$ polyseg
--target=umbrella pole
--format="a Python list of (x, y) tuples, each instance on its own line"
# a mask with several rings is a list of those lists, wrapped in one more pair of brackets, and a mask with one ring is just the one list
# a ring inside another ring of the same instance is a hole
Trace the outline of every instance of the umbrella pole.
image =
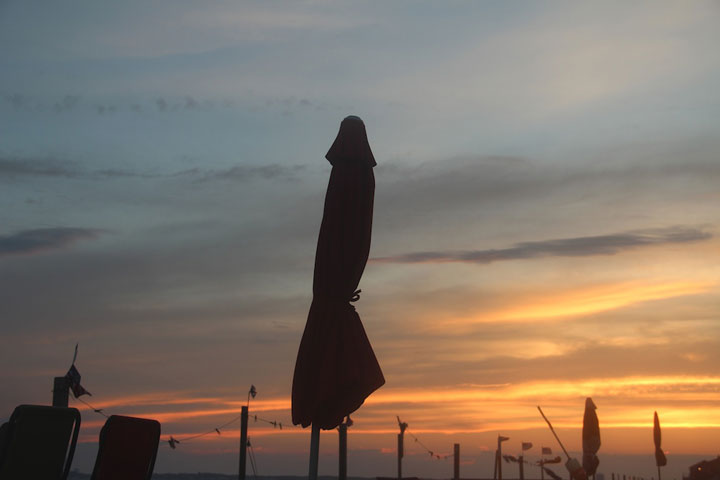
[(570, 461), (570, 457), (567, 451), (557, 435), (553, 427), (550, 422), (544, 414), (540, 406), (536, 406), (544, 419), (548, 425), (552, 433), (558, 442), (566, 456)]
[(657, 467), (658, 473), (658, 480), (661, 480), (661, 472), (659, 464)]
[(309, 470), (309, 480), (317, 480), (318, 476), (318, 464), (319, 452), (320, 430), (320, 426), (314, 423), (313, 422), (311, 433), (310, 459)]

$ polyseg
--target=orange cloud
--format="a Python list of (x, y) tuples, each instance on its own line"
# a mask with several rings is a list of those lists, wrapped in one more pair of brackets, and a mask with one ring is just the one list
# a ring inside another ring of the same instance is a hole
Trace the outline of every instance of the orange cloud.
[(705, 293), (715, 287), (716, 282), (677, 282), (648, 284), (636, 282), (597, 285), (579, 288), (569, 289), (555, 293), (529, 294), (522, 294), (507, 305), (500, 306), (492, 310), (468, 316), (451, 318), (435, 322), (438, 327), (446, 328), (450, 325), (457, 327), (481, 323), (498, 322), (523, 322), (540, 319), (547, 320), (559, 320), (617, 309), (644, 302)]

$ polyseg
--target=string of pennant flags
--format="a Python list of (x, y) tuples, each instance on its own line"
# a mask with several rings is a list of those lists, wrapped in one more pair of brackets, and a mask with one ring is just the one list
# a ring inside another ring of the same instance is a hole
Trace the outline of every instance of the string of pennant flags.
[[(202, 433), (197, 434), (185, 437), (177, 438), (171, 435), (165, 441), (172, 449), (176, 449), (176, 445), (183, 443), (212, 434), (221, 435), (221, 431), (228, 426), (240, 420), (243, 415), (239, 415), (226, 422)], [(248, 416), (256, 422), (263, 422), (281, 430), (288, 428), (287, 424), (283, 425), (283, 423), (276, 420), (269, 420), (256, 415)], [(75, 399), (86, 406), (94, 412), (108, 418), (110, 416), (102, 409), (96, 407), (73, 393)], [(253, 399), (257, 393), (253, 384), (251, 391), (255, 392), (252, 395)]]
[[(75, 365), (78, 353), (78, 344), (76, 344), (72, 364), (65, 376), (68, 382), (68, 385), (73, 394), (74, 399), (85, 405), (94, 412), (106, 418), (110, 416), (101, 408), (97, 408), (89, 402), (81, 398), (84, 395), (92, 396), (92, 394), (81, 385), (81, 376)], [(162, 444), (167, 444), (172, 450), (176, 449), (178, 444), (184, 443), (213, 434), (221, 435), (221, 430), (243, 418), (241, 414), (220, 425), (201, 433), (185, 437), (178, 439), (171, 435)], [(249, 416), (256, 422), (260, 421), (268, 424), (280, 429), (287, 428), (287, 424), (283, 425), (283, 423), (276, 420), (270, 420), (260, 417), (257, 414)], [(254, 471), (256, 470), (256, 464), (251, 444), (248, 438), (247, 446), (250, 453), (251, 465)], [(251, 385), (247, 398), (247, 405), (249, 406), (251, 398), (255, 398), (257, 394), (257, 390), (255, 386)]]
[(413, 438), (415, 443), (416, 443), (420, 446), (428, 453), (430, 457), (439, 460), (443, 459), (446, 460), (454, 455), (450, 454), (442, 455), (436, 453), (428, 448), (419, 438), (411, 432), (406, 430), (409, 428), (405, 422), (404, 426), (403, 431), (409, 435)]
[[(92, 411), (106, 418), (111, 417), (102, 408), (98, 408), (82, 398), (83, 395), (91, 396), (93, 395), (80, 384), (81, 376), (75, 365), (79, 347), (76, 343), (72, 364), (65, 376), (68, 382), (68, 387), (72, 391), (74, 399), (88, 407)], [(175, 450), (179, 444), (184, 444), (199, 438), (214, 434), (221, 435), (223, 429), (242, 419), (242, 414), (204, 432), (193, 435), (177, 438), (172, 435), (161, 443)], [(428, 454), (431, 459), (446, 460), (454, 456), (453, 454), (438, 454), (429, 448), (412, 432), (407, 431), (414, 441)], [(271, 420), (255, 415), (248, 416), (256, 422), (263, 422), (281, 430), (289, 426), (277, 420)], [(251, 467), (255, 475), (257, 475), (257, 465), (251, 439), (247, 438), (247, 446)], [(546, 463), (556, 463), (560, 461), (560, 456), (555, 459), (542, 460), (536, 464), (545, 470), (554, 480), (557, 476), (543, 465)], [(248, 407), (251, 399), (257, 396), (257, 388), (252, 384), (246, 397)], [(528, 464), (530, 463), (511, 455), (501, 455), (505, 462), (522, 462)], [(402, 423), (398, 416), (398, 421), (402, 433), (409, 429), (407, 423)], [(522, 451), (532, 448), (532, 443), (522, 442)], [(547, 447), (542, 447), (542, 455), (551, 455), (551, 449)], [(353, 423), (349, 416), (345, 424), (350, 427)], [(290, 427), (297, 427), (291, 423)], [(508, 438), (500, 437), (504, 440)]]

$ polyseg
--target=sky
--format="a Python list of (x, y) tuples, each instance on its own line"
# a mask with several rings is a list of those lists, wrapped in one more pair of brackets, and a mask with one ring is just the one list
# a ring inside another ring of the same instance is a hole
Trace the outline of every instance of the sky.
[[(654, 476), (652, 416), (659, 411), (670, 477), (680, 478), (691, 462), (720, 454), (720, 221), (720, 54), (720, 7), (717, 2), (466, 2), (224, 1), (0, 2), (0, 324), (1, 419), (8, 418), (16, 404), (51, 402), (52, 378), (66, 373), (78, 342), (77, 367), (92, 397), (80, 397), (106, 413), (148, 416), (163, 422), (157, 472), (237, 471), (238, 422), (213, 430), (238, 416), (252, 383), (259, 393), (250, 403), (250, 435), (260, 474), (305, 474), (310, 432), (290, 425), (290, 395), (295, 358), (312, 296), (313, 261), (330, 166), (324, 157), (345, 115), (363, 117), (377, 164), (372, 249), (356, 305), (387, 381), (354, 415), (349, 440), (349, 475), (395, 475), (397, 414), (409, 425), (404, 474), (447, 477), (453, 465), (428, 454), (450, 455), (453, 443), (461, 443), (463, 476), (490, 476), (497, 434), (511, 437), (503, 448), (516, 455), (522, 441), (534, 443), (527, 457), (538, 459), (540, 445), (560, 450), (535, 407), (541, 405), (571, 453), (581, 450), (580, 428), (586, 396), (597, 404), (602, 436), (599, 472)], [(71, 398), (84, 416), (75, 467), (91, 471), (103, 417)], [(336, 472), (336, 433), (323, 433), (320, 474)], [(182, 442), (174, 451), (165, 442), (171, 435)], [(183, 438), (213, 432), (183, 444)]]

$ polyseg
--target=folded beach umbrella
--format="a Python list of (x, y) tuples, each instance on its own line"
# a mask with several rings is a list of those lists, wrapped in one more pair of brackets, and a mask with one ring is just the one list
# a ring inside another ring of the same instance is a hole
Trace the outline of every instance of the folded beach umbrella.
[(337, 427), (345, 417), (359, 408), (370, 394), (384, 384), (385, 380), (353, 302), (359, 299), (358, 286), (368, 259), (370, 248), (375, 184), (373, 168), (376, 164), (368, 142), (364, 123), (359, 117), (349, 116), (342, 121), (338, 135), (326, 156), (332, 167), (326, 195), (315, 260), (312, 302), (296, 360), (292, 390), (292, 419), (294, 424), (317, 427), (328, 430)]
[(596, 413), (596, 406), (589, 396), (586, 400), (584, 413), (582, 434), (583, 456), (583, 468), (588, 476), (595, 474), (599, 463), (599, 459), (596, 455), (601, 445), (598, 417)]
[(660, 471), (659, 467), (667, 465), (667, 460), (664, 452), (661, 447), (661, 430), (660, 426), (659, 419), (657, 412), (655, 410), (654, 415), (653, 435), (655, 450), (656, 465), (658, 468), (658, 476), (660, 479)]

